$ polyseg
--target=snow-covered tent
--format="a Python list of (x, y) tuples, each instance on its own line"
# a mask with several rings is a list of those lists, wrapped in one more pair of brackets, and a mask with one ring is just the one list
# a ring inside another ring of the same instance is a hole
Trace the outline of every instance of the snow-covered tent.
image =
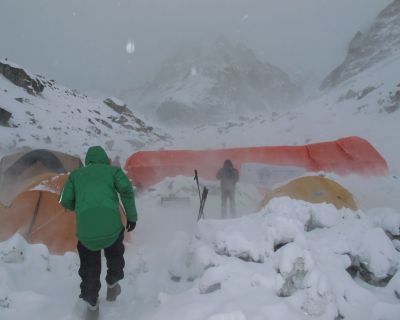
[(334, 205), (338, 209), (345, 207), (353, 210), (357, 210), (357, 206), (351, 193), (338, 183), (325, 177), (319, 176), (305, 176), (293, 180), (286, 184), (266, 193), (266, 194), (259, 206), (260, 209), (266, 206), (271, 199), (279, 197), (287, 197), (298, 200), (303, 200), (312, 203), (329, 203)]
[(388, 167), (386, 161), (368, 141), (358, 137), (348, 137), (333, 141), (297, 146), (269, 146), (205, 150), (177, 150), (139, 151), (129, 157), (125, 165), (128, 175), (134, 184), (146, 188), (161, 181), (166, 177), (173, 177), (178, 175), (193, 176), (195, 168), (197, 169), (201, 177), (208, 180), (215, 180), (216, 173), (226, 159), (231, 159), (237, 169), (243, 164), (250, 163), (300, 167), (313, 172), (323, 171), (336, 173), (340, 175), (357, 174), (366, 176), (371, 175), (387, 175)]
[(43, 149), (38, 149), (34, 150), (28, 150), (5, 156), (0, 160), (0, 202), (7, 206), (9, 206), (18, 194), (28, 186), (34, 182), (37, 182), (37, 177), (44, 174), (51, 173), (65, 173), (70, 172), (82, 166), (80, 158), (56, 151)]

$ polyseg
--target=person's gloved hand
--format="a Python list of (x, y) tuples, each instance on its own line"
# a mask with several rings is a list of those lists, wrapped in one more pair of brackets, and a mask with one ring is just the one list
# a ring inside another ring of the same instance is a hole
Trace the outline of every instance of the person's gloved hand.
[(128, 221), (127, 222), (126, 228), (127, 232), (129, 232), (135, 229), (136, 225), (136, 222)]

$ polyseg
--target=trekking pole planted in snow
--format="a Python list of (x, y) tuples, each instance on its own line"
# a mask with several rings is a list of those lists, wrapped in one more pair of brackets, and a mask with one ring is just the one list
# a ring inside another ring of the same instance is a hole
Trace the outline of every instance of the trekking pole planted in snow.
[(199, 221), (202, 217), (204, 220), (204, 211), (203, 213), (205, 202), (208, 194), (208, 190), (205, 186), (203, 189), (203, 193), (202, 193), (200, 206), (199, 213), (197, 221)]
[(194, 170), (195, 174), (194, 179), (196, 181), (198, 190), (199, 197), (200, 203), (201, 205), (201, 199), (200, 188), (199, 184), (198, 173), (196, 169)]

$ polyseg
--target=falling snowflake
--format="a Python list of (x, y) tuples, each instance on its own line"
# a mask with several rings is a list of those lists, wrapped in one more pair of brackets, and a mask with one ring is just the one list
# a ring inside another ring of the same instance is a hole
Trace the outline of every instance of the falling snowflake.
[(126, 52), (129, 54), (133, 54), (135, 50), (135, 46), (133, 40), (129, 40), (126, 45)]

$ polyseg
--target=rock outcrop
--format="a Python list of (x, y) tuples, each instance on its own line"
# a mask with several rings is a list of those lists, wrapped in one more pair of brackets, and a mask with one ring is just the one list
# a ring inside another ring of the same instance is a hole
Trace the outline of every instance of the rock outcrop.
[(12, 115), (10, 112), (0, 107), (0, 125), (3, 126), (8, 126), (8, 121)]
[(25, 89), (29, 93), (33, 95), (39, 94), (44, 90), (45, 86), (43, 82), (37, 77), (35, 77), (27, 73), (24, 69), (12, 64), (8, 63), (5, 61), (0, 61), (0, 73), (6, 78), (14, 84)]

